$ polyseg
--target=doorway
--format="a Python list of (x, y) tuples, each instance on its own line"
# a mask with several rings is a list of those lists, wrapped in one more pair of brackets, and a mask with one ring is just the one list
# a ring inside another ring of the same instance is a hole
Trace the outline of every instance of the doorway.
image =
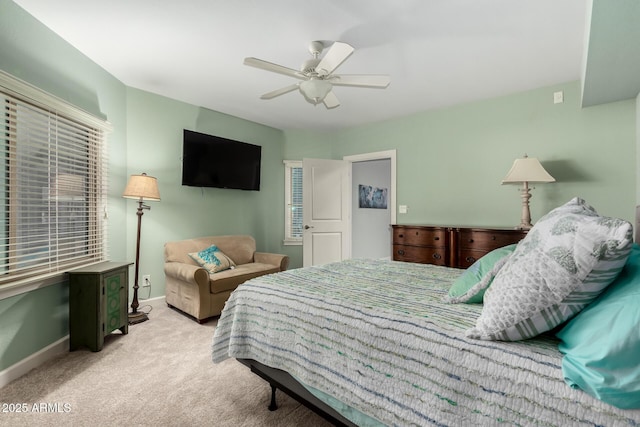
[[(396, 218), (396, 150), (385, 151), (344, 157), (351, 165), (351, 258), (362, 258), (391, 259), (392, 231), (391, 224), (395, 224)], [(373, 197), (378, 201), (362, 201), (361, 197)], [(380, 202), (384, 201), (384, 208)]]

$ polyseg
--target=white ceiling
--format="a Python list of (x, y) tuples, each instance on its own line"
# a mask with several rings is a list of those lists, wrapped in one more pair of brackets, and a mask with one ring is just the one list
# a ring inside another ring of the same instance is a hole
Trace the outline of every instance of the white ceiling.
[[(316, 0), (312, 2), (289, 0), (81, 0), (14, 0), (20, 6), (126, 85), (281, 129), (331, 130), (361, 125), (423, 111), (581, 79), (588, 0)], [(386, 89), (335, 87), (334, 92), (342, 103), (340, 107), (330, 110), (307, 103), (299, 92), (292, 92), (271, 100), (259, 100), (261, 94), (298, 82), (292, 78), (243, 65), (243, 58), (251, 56), (296, 69), (310, 56), (307, 47), (311, 40), (339, 40), (351, 44), (356, 50), (338, 70), (339, 74), (390, 74), (392, 84)]]

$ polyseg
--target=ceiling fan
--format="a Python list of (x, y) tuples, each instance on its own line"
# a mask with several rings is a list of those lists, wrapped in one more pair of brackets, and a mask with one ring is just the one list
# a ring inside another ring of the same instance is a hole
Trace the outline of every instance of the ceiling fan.
[[(309, 51), (313, 57), (303, 63), (301, 69), (297, 70), (272, 63), (252, 57), (246, 57), (243, 64), (296, 78), (303, 81), (263, 94), (260, 99), (271, 99), (298, 89), (309, 103), (316, 105), (322, 102), (328, 109), (338, 107), (340, 102), (332, 90), (332, 86), (345, 86), (375, 88), (386, 88), (391, 81), (388, 75), (370, 75), (334, 74), (335, 70), (353, 53), (354, 49), (351, 45), (341, 42), (326, 43), (321, 41), (312, 41), (309, 46)], [(321, 59), (320, 54), (328, 44), (332, 45)]]

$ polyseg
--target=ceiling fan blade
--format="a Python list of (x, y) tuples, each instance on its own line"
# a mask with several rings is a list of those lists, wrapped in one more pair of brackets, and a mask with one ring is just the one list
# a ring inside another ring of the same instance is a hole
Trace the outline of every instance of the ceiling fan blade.
[(293, 77), (300, 79), (307, 79), (300, 71), (262, 60), (252, 57), (248, 57), (244, 59), (244, 65), (246, 65), (273, 72)]
[(259, 98), (268, 100), (287, 93), (297, 90), (299, 86), (297, 83), (280, 89), (278, 89), (264, 94)]
[(387, 75), (334, 75), (329, 79), (332, 85), (339, 86), (351, 86), (375, 88), (386, 88), (390, 83), (390, 77)]
[(333, 91), (329, 91), (323, 100), (323, 102), (326, 108), (329, 109), (335, 108), (339, 106), (341, 104), (340, 103)]
[(353, 53), (354, 49), (351, 45), (341, 42), (334, 42), (332, 46), (318, 64), (315, 69), (318, 74), (322, 76), (330, 75), (336, 69)]

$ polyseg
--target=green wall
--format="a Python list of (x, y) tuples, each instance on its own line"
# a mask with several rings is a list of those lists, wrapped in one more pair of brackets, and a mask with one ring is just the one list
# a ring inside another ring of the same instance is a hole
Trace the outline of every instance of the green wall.
[[(293, 160), (305, 157), (325, 157), (339, 159), (349, 155), (395, 149), (397, 153), (397, 204), (409, 206), (408, 214), (397, 213), (397, 223), (512, 227), (520, 223), (521, 201), (518, 186), (500, 184), (515, 159), (526, 154), (538, 158), (557, 182), (535, 185), (530, 203), (533, 222), (549, 211), (576, 196), (582, 197), (602, 214), (626, 219), (635, 224), (636, 184), (636, 137), (636, 100), (629, 100), (586, 108), (580, 108), (580, 82), (570, 82), (516, 94), (414, 115), (333, 133), (286, 132), (284, 153), (287, 158)], [(553, 94), (557, 91), (564, 91), (564, 104), (553, 104)], [(292, 258), (294, 266), (301, 266), (301, 247), (296, 247), (298, 252)]]
[[(619, 217), (633, 221), (635, 213), (635, 100), (630, 100), (586, 108), (580, 108), (580, 86), (578, 81), (420, 114), (339, 133), (333, 142), (333, 158), (370, 151), (397, 149), (397, 203), (410, 206), (407, 214), (398, 214), (397, 223), (416, 223), (491, 226), (515, 226), (520, 222), (521, 200), (516, 186), (500, 184), (515, 159), (526, 153), (532, 157), (537, 157), (557, 182), (550, 184), (538, 184), (532, 192), (531, 213), (534, 222), (548, 211), (576, 196), (582, 197), (602, 214)], [(564, 104), (552, 104), (555, 91), (564, 91)]]
[[(409, 214), (398, 215), (398, 223), (464, 224), (508, 227), (519, 223), (520, 201), (516, 187), (499, 185), (515, 158), (525, 153), (538, 157), (558, 182), (539, 186), (533, 191), (532, 214), (534, 221), (549, 210), (578, 194), (604, 214), (633, 220), (636, 196), (636, 140), (637, 102), (633, 100), (583, 109), (579, 107), (579, 84), (574, 82), (378, 123), (336, 132), (282, 131), (124, 86), (119, 81), (66, 43), (9, 0), (0, 0), (0, 68), (110, 121), (115, 129), (110, 138), (109, 245), (111, 260), (133, 260), (135, 255), (136, 202), (119, 197), (130, 174), (145, 172), (158, 178), (162, 201), (149, 203), (151, 210), (143, 212), (140, 274), (151, 274), (151, 298), (165, 293), (162, 266), (163, 245), (166, 241), (213, 234), (249, 233), (255, 236), (260, 250), (286, 253), (292, 257), (292, 268), (302, 265), (301, 247), (282, 245), (284, 222), (284, 159), (321, 158), (341, 158), (346, 155), (397, 149), (397, 203), (409, 205)], [(180, 186), (182, 128), (215, 134), (263, 146), (262, 185), (261, 192), (217, 189), (199, 189)], [(67, 335), (68, 290), (65, 282), (0, 301), (0, 371)], [(552, 92), (563, 89), (566, 103), (553, 105)]]
[[(157, 177), (161, 198), (161, 202), (149, 202), (150, 210), (145, 210), (142, 220), (140, 265), (140, 275), (151, 274), (151, 297), (164, 296), (163, 250), (165, 242), (194, 237), (227, 234), (249, 234), (254, 236), (259, 251), (278, 252), (284, 231), (284, 220), (282, 216), (284, 201), (283, 181), (284, 171), (282, 147), (283, 136), (282, 131), (210, 110), (183, 103), (136, 89), (127, 89), (127, 96), (127, 150), (128, 168), (131, 173), (145, 173)], [(186, 187), (181, 185), (182, 161), (182, 131), (187, 129), (251, 143), (262, 146), (261, 190), (257, 191)], [(136, 215), (137, 203), (132, 199), (128, 204), (128, 221), (127, 242), (129, 260), (135, 260)], [(147, 290), (141, 290), (140, 295), (147, 297)]]

